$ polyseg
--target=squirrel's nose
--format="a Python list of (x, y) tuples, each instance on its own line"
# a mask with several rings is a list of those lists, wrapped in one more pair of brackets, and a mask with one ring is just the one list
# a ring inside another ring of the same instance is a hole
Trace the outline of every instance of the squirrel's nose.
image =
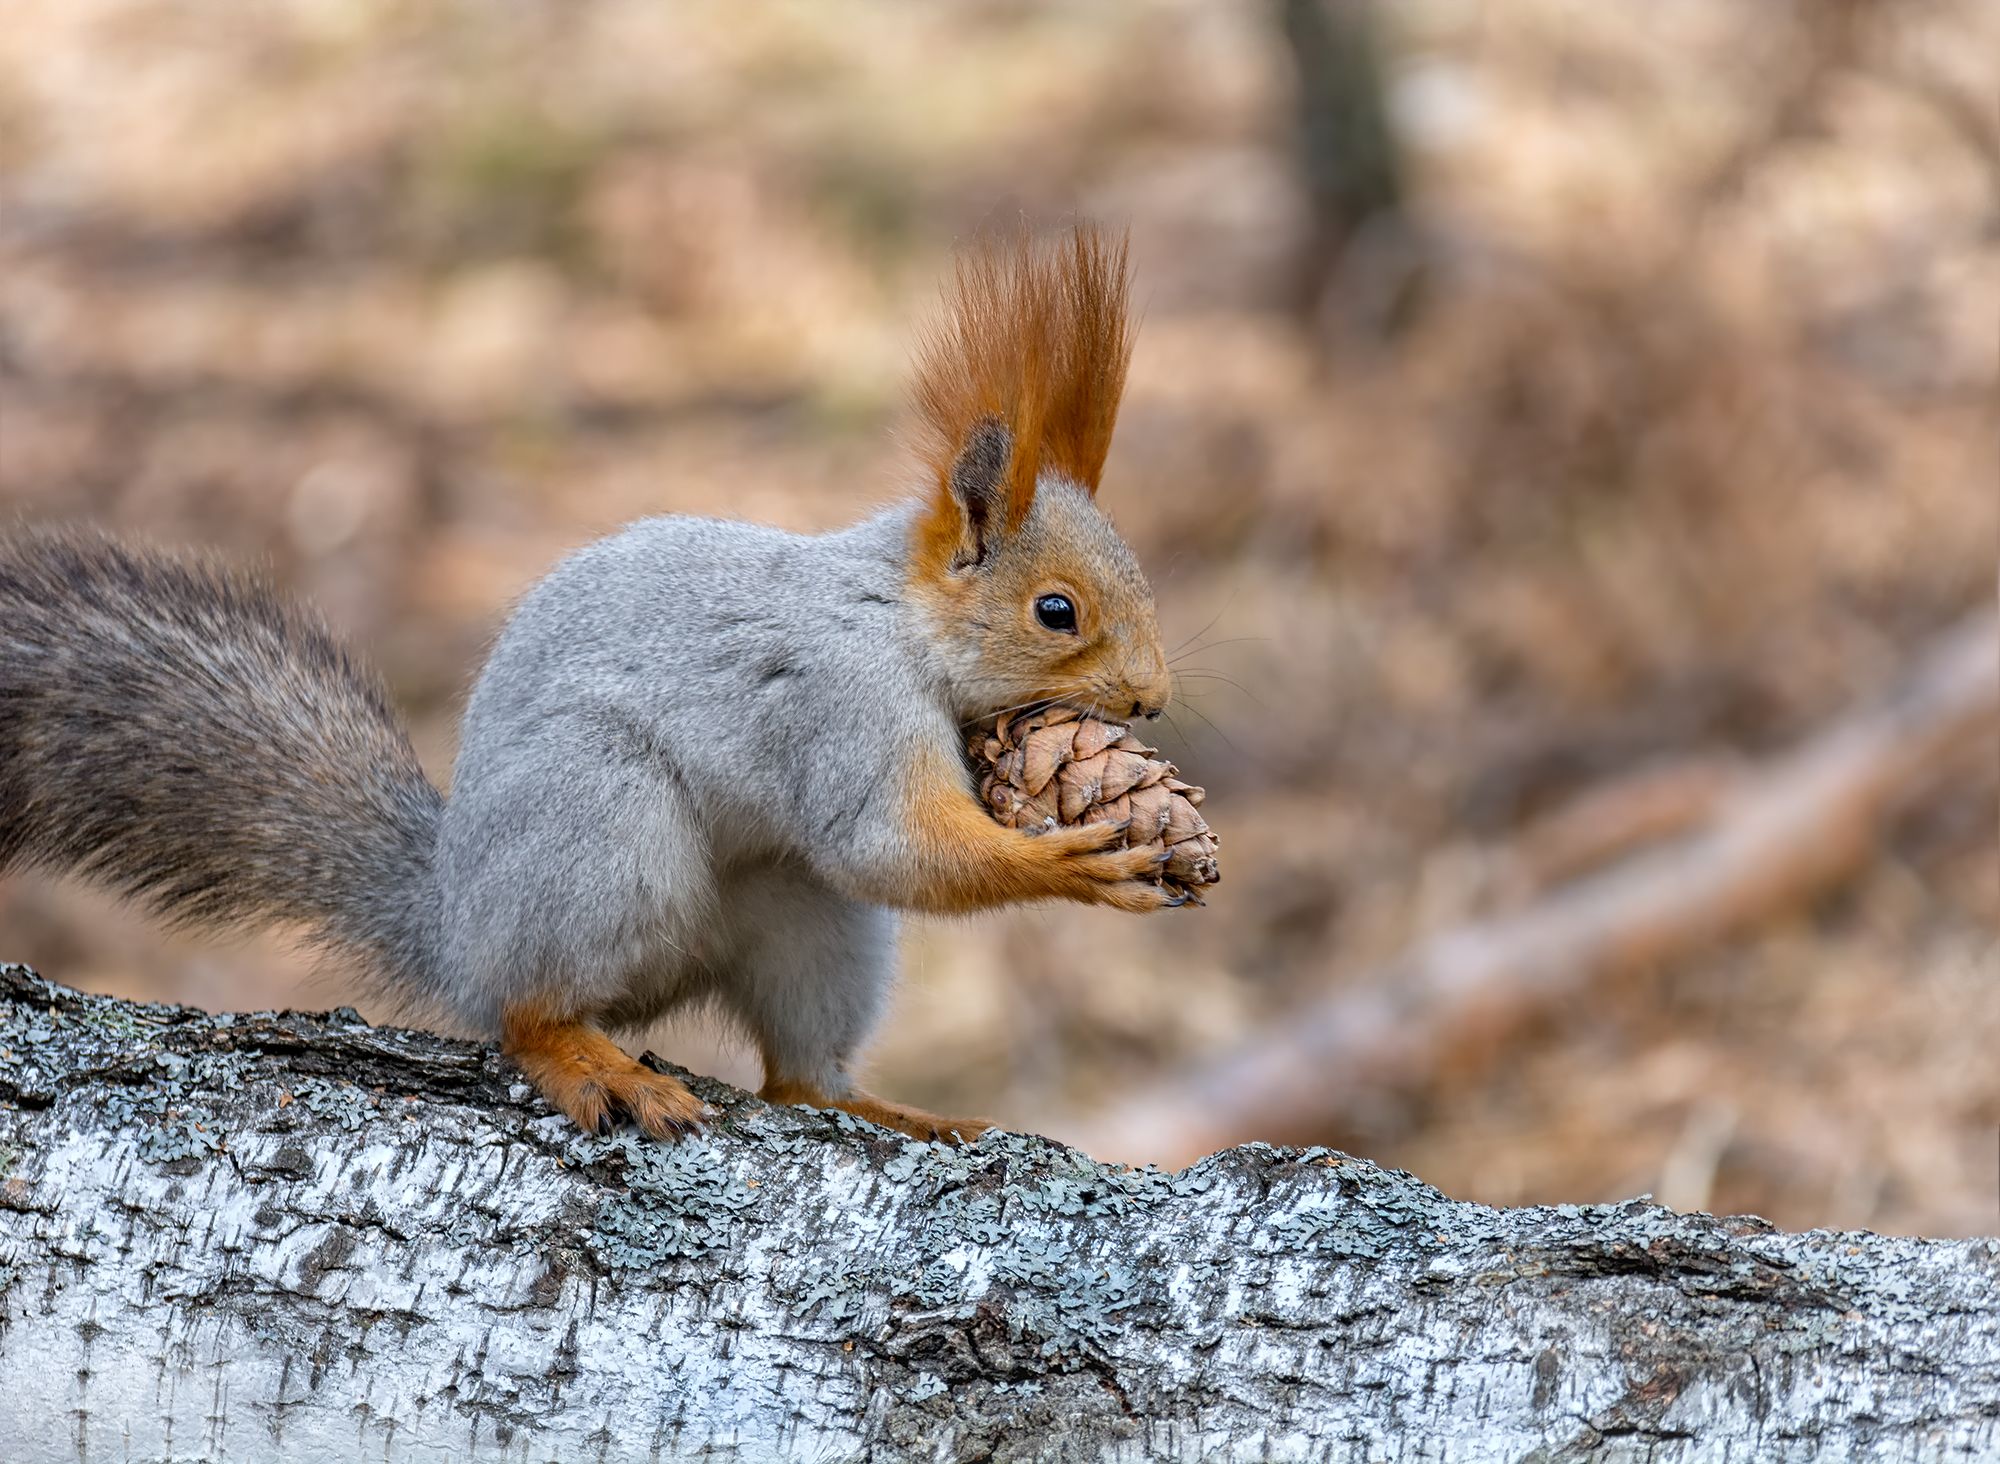
[(1150, 671), (1139, 675), (1126, 675), (1122, 689), (1132, 697), (1129, 719), (1135, 720), (1141, 717), (1152, 719), (1159, 717), (1173, 696), (1173, 682), (1161, 657), (1155, 653)]

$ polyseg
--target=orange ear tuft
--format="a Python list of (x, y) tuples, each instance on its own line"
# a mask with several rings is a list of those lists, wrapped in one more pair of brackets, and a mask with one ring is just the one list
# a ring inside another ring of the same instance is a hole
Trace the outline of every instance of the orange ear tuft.
[(1053, 313), (1053, 380), (1048, 411), (1043, 419), (1042, 460), (1094, 494), (1110, 447), (1133, 345), (1127, 302), (1129, 288), (1128, 239), (1122, 234), (1112, 243), (1093, 227), (1076, 226), (1066, 256), (1052, 261), (1052, 284), (1059, 294)]
[(959, 260), (944, 316), (920, 341), (914, 396), (922, 427), (922, 447), (935, 483), (935, 518), (957, 520), (959, 510), (952, 498), (952, 471), (979, 431), (996, 420), (1006, 427), (1013, 451), (1005, 475), (1005, 524), (1016, 529), (1032, 506), (1037, 476), (1044, 467), (1059, 471), (1094, 494), (1109, 448), (1133, 340), (1127, 315), (1128, 245), (1123, 235), (1112, 241), (1093, 225), (1078, 224), (1066, 241), (1052, 248), (1038, 248), (1024, 229), (1009, 241), (983, 240)]

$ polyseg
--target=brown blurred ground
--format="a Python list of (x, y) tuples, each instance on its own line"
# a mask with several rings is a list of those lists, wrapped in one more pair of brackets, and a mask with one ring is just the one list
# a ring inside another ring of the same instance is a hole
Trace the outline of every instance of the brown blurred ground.
[[(904, 996), (875, 1053), (875, 1083), (899, 1098), (1061, 1132), (1127, 1085), (1218, 1046), (1493, 900), (1500, 852), (1585, 791), (1666, 760), (1779, 750), (1886, 681), (1927, 634), (1993, 594), (1999, 512), (1993, 436), (2000, 135), (1987, 74), (2000, 26), (1983, 4), (1601, 7), (1404, 0), (1383, 40), (1417, 251), (1390, 312), (1299, 305), (1309, 224), (1276, 9), (1244, 5), (523, 5), (16, 0), (0, 33), (0, 487), (10, 515), (80, 518), (268, 559), (385, 667), (441, 780), (464, 687), (509, 601), (566, 549), (647, 512), (718, 512), (819, 529), (888, 499), (910, 480), (893, 435), (905, 349), (954, 242), (984, 224), (1081, 212), (1130, 223), (1145, 324), (1104, 497), (1152, 569), (1169, 641), (1200, 643), (1166, 747), (1209, 791), (1227, 878), (1206, 912), (1140, 923), (1064, 908), (912, 930)], [(1608, 1199), (1651, 1188), (1674, 1203), (1814, 1224), (1952, 1233), (2000, 1229), (1999, 778), (1990, 744), (1941, 777), (1851, 889), (1754, 937), (1580, 1003), (1422, 1103), (1360, 1113), (1324, 1138), (1487, 1201)], [(226, 1006), (345, 998), (274, 943), (228, 951), (176, 941), (79, 889), (13, 880), (0, 890), (0, 952), (82, 985)], [(755, 1071), (724, 1035), (679, 1032), (660, 1045), (743, 1079)]]

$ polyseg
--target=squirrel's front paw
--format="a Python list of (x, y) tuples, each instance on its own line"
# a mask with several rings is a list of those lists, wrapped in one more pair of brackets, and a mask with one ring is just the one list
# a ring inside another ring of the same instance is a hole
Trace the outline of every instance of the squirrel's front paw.
[(1134, 913), (1145, 913), (1185, 902), (1166, 891), (1158, 881), (1169, 855), (1158, 847), (1122, 848), (1125, 825), (1110, 823), (1052, 830), (1036, 836), (1036, 842), (1054, 845), (1063, 861), (1067, 897), (1084, 903), (1107, 906)]

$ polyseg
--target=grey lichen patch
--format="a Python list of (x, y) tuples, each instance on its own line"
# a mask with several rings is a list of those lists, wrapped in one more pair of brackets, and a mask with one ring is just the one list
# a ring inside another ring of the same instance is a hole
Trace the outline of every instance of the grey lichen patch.
[(503, 1227), (502, 1218), (479, 1206), (467, 1206), (455, 1212), (446, 1223), (442, 1235), (447, 1244), (455, 1248), (489, 1244)]
[(1011, 1248), (996, 1261), (996, 1273), (1013, 1284), (1013, 1304), (1007, 1311), (1012, 1336), (1035, 1343), (1045, 1361), (1100, 1351), (1115, 1339), (1117, 1315), (1141, 1303), (1140, 1285), (1131, 1269), (1119, 1263), (1077, 1262), (1075, 1247), (1063, 1243), (1040, 1245), (1028, 1240)]
[(922, 1252), (929, 1257), (967, 1247), (995, 1247), (1005, 1242), (1014, 1229), (1003, 1216), (1003, 1196), (988, 1192), (960, 1192), (943, 1195), (925, 1219), (920, 1232)]
[(1196, 1192), (1199, 1180), (1185, 1181), (1148, 1166), (1142, 1169), (1110, 1170), (1072, 1153), (1047, 1167), (1033, 1182), (1020, 1185), (1018, 1191), (1024, 1202), (1046, 1214), (1070, 1218), (1125, 1218), (1179, 1195)]
[(797, 1303), (801, 1314), (837, 1331), (844, 1331), (858, 1327), (868, 1309), (872, 1296), (883, 1288), (885, 1278), (882, 1273), (848, 1259), (833, 1266), (811, 1266), (803, 1268), (804, 1290)]
[(1377, 1259), (1391, 1249), (1377, 1224), (1356, 1217), (1354, 1204), (1336, 1198), (1316, 1200), (1272, 1221), (1265, 1234), (1273, 1249), (1308, 1250), (1322, 1254), (1361, 1259)]
[(59, 1013), (11, 1004), (0, 1008), (0, 1096), (31, 1104), (52, 1102), (61, 1082), (81, 1066), (64, 1039), (64, 1022)]
[(227, 1118), (213, 1103), (215, 1095), (241, 1092), (254, 1070), (254, 1053), (202, 1053), (191, 1057), (171, 1052), (154, 1052), (126, 1065), (126, 1072), (139, 1074), (139, 1085), (120, 1088), (104, 1100), (104, 1116), (120, 1129), (135, 1133), (138, 1152), (149, 1162), (164, 1164), (205, 1157), (224, 1148), (228, 1130)]
[(315, 1117), (325, 1120), (345, 1132), (355, 1132), (378, 1113), (379, 1103), (375, 1096), (352, 1084), (310, 1076), (296, 1084), (291, 1091), (294, 1101)]
[(0, 963), (0, 979), (13, 999), (0, 1002), (0, 1097), (36, 1107), (53, 1102), (67, 1083), (100, 1068), (157, 1050), (161, 1032), (174, 1018), (175, 1009), (88, 996), (53, 985), (26, 967)]
[(696, 1137), (669, 1144), (627, 1134), (606, 1138), (578, 1138), (569, 1146), (572, 1158), (591, 1169), (608, 1165), (624, 1185), (601, 1198), (587, 1240), (595, 1257), (611, 1270), (651, 1270), (666, 1262), (698, 1258), (734, 1244), (739, 1220), (757, 1207), (758, 1194), (709, 1143)]
[(158, 1006), (124, 1002), (105, 1001), (82, 1005), (74, 1011), (75, 1020), (101, 1034), (127, 1051), (155, 1043), (170, 1019), (173, 1009)]

